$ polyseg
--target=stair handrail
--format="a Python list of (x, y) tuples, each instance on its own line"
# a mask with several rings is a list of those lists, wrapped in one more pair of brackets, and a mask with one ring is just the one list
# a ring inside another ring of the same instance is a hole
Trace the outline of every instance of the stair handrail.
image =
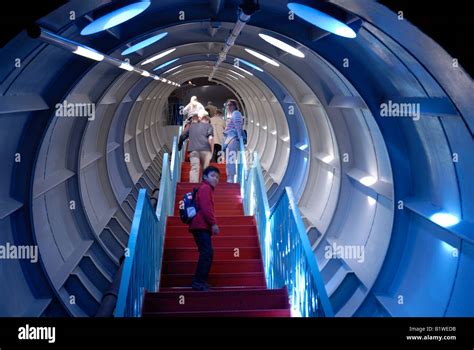
[(237, 159), (236, 170), (237, 178), (237, 182), (241, 184), (241, 194), (244, 195), (244, 185), (245, 181), (244, 181), (248, 173), (246, 152), (242, 137), (239, 137), (239, 153)]
[[(279, 255), (279, 264), (274, 264), (274, 273), (271, 277), (274, 285), (288, 285), (289, 294), (292, 300), (292, 305), (298, 310), (300, 315), (304, 317), (313, 317), (318, 316), (333, 317), (334, 313), (314, 254), (312, 250), (298, 206), (294, 198), (291, 187), (285, 187), (285, 191), (279, 198), (270, 215), (272, 239), (280, 244), (272, 246), (274, 256)], [(279, 268), (285, 266), (284, 270)]]
[[(156, 272), (154, 268), (159, 257), (160, 236), (157, 229), (158, 222), (145, 189), (140, 189), (131, 228), (128, 244), (124, 254), (125, 258), (116, 306), (114, 314), (115, 317), (139, 317), (144, 293), (145, 290), (154, 291), (156, 284)], [(167, 159), (167, 153), (163, 159)]]
[[(178, 138), (174, 136), (173, 141), (171, 161), (168, 153), (164, 153), (161, 175), (158, 200), (155, 212), (154, 213), (145, 189), (140, 189), (131, 228), (128, 244), (126, 250), (123, 271), (114, 316), (119, 317), (139, 317), (141, 313), (141, 307), (145, 290), (149, 292), (155, 292), (159, 288), (167, 217), (173, 214), (176, 189), (176, 184), (180, 178), (181, 158), (182, 153), (177, 151)], [(182, 128), (180, 128), (178, 136), (182, 133)]]
[(181, 164), (182, 154), (182, 150), (178, 152), (178, 142), (182, 132), (182, 127), (180, 127), (178, 132), (178, 136), (173, 138), (172, 154), (171, 157), (172, 157), (171, 164), (171, 172), (173, 183), (175, 184), (180, 180), (181, 174)]
[(279, 198), (276, 205), (271, 209), (269, 204), (258, 154), (255, 151), (247, 174), (243, 175), (243, 202), (245, 215), (254, 215), (256, 222), (265, 274), (268, 288), (275, 289), (281, 288), (286, 285), (291, 299), (291, 304), (295, 315), (306, 317), (322, 316), (333, 317), (334, 313), (328, 297), (326, 289), (313, 252), (310, 245), (298, 207), (294, 200), (292, 191), (290, 187), (286, 187), (283, 193)]
[[(162, 238), (160, 249), (160, 257), (159, 264), (156, 268), (157, 272), (156, 283), (156, 287), (158, 290), (160, 283), (163, 249), (164, 251), (164, 240), (166, 229), (166, 220), (168, 216), (172, 216), (174, 211), (175, 200), (177, 183), (180, 179), (181, 175), (181, 152), (178, 151), (178, 140), (183, 128), (180, 126), (178, 137), (173, 137), (172, 156), (171, 163), (167, 161), (163, 160), (162, 172), (159, 196), (155, 213), (159, 223), (158, 227), (159, 233)], [(164, 190), (160, 191), (162, 187)]]

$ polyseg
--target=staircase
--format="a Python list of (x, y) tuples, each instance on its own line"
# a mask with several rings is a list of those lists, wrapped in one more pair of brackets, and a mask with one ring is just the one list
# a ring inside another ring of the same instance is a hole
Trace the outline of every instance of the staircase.
[(215, 211), (221, 234), (213, 237), (214, 258), (208, 281), (211, 286), (209, 291), (193, 291), (190, 287), (199, 255), (192, 234), (188, 232), (188, 226), (180, 221), (177, 204), (185, 193), (200, 185), (189, 183), (190, 162), (182, 163), (181, 182), (177, 184), (174, 216), (168, 217), (167, 224), (159, 293), (145, 293), (142, 309), (142, 317), (290, 317), (290, 310), (287, 288), (267, 290), (256, 225), (254, 216), (244, 216), (239, 184), (227, 184), (225, 164), (210, 164), (220, 169), (220, 182), (214, 193)]

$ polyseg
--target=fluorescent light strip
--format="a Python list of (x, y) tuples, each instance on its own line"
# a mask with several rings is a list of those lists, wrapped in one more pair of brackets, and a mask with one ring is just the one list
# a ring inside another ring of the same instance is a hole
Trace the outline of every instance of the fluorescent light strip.
[(259, 34), (260, 37), (267, 42), (272, 45), (292, 55), (298, 57), (303, 58), (305, 57), (304, 53), (280, 40), (268, 35), (264, 34)]
[(177, 66), (172, 68), (168, 70), (161, 74), (165, 74), (170, 72), (182, 66), (183, 65), (179, 65)]
[(156, 71), (159, 70), (171, 64), (172, 64), (178, 60), (179, 60), (179, 58), (175, 58), (177, 59), (174, 59), (164, 63), (157, 67), (152, 70)]
[(261, 72), (264, 72), (262, 71), (264, 70), (259, 67), (245, 60), (244, 59), (238, 58), (239, 62), (241, 62), (248, 66)]
[(299, 17), (308, 22), (324, 30), (337, 35), (348, 38), (355, 38), (357, 35), (354, 30), (344, 23), (325, 13), (308, 6), (302, 4), (296, 3), (288, 3), (287, 6), (290, 10)]
[(73, 51), (73, 53), (90, 59), (98, 61), (102, 61), (103, 60), (105, 56), (91, 49), (78, 46), (76, 50)]
[(148, 46), (160, 40), (165, 37), (168, 33), (166, 32), (154, 36), (144, 40), (130, 47), (122, 52), (121, 55), (127, 55), (131, 53), (135, 52)]
[(177, 49), (175, 48), (168, 50), (154, 56), (149, 59), (148, 59), (142, 63), (141, 64), (141, 65), (145, 65), (152, 62), (157, 60), (171, 53)]
[(232, 70), (229, 70), (229, 72), (230, 72), (237, 75), (242, 78), (245, 78), (245, 76)]
[(183, 72), (184, 69), (182, 69), (178, 71), (173, 73), (174, 74), (169, 75), (172, 76), (173, 76), (182, 72)]
[(249, 75), (253, 76), (253, 73), (250, 72), (238, 66), (233, 65), (235, 66), (234, 67), (244, 72)]
[(97, 33), (108, 29), (116, 26), (129, 20), (138, 15), (147, 9), (151, 5), (151, 1), (139, 1), (120, 8), (105, 15), (97, 19), (90, 23), (81, 31), (81, 35), (88, 35)]
[(254, 56), (274, 66), (278, 67), (281, 65), (274, 60), (268, 57), (253, 50), (249, 49), (246, 48), (245, 51)]

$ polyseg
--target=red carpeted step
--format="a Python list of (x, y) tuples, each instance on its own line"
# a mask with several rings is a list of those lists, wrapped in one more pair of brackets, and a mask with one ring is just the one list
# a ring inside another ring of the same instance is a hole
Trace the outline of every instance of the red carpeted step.
[[(240, 195), (234, 194), (215, 194), (213, 195), (215, 207), (219, 206), (220, 205), (232, 202), (233, 203), (241, 203)], [(181, 193), (177, 193), (175, 199), (181, 200), (187, 192), (183, 192)], [(187, 191), (190, 192), (192, 191)]]
[[(255, 220), (253, 216), (217, 216), (218, 224), (225, 225), (244, 225), (246, 226), (251, 225), (255, 225)], [(188, 227), (187, 224), (181, 222), (181, 218), (178, 216), (169, 216), (167, 220), (167, 225), (172, 227), (175, 226), (183, 226)]]
[[(259, 247), (247, 247), (241, 246), (239, 247), (214, 247), (214, 259), (218, 260), (251, 259), (260, 259), (260, 251)], [(164, 250), (164, 260), (184, 261), (191, 260), (197, 260), (199, 255), (197, 248), (185, 248), (182, 247), (178, 248), (168, 248)]]
[[(212, 193), (214, 197), (225, 196), (231, 195), (241, 199), (243, 197), (242, 196), (240, 192), (240, 188), (223, 188), (218, 185), (217, 184), (217, 188)], [(193, 188), (199, 189), (200, 183), (195, 183), (197, 184), (189, 184), (192, 185), (187, 188), (178, 188), (176, 191), (176, 195), (180, 195), (181, 196), (185, 194), (186, 193), (191, 192), (195, 189)]]
[(266, 317), (270, 318), (279, 317), (291, 317), (291, 309), (276, 309), (274, 310), (234, 310), (216, 311), (200, 312), (202, 311), (194, 312), (146, 312), (143, 317), (196, 317), (200, 318), (215, 317), (223, 318), (228, 317), (246, 317), (244, 318), (256, 317), (261, 318)]
[[(244, 215), (243, 212), (243, 204), (240, 202), (236, 202), (227, 200), (227, 201), (222, 200), (218, 201), (214, 200), (214, 205), (216, 209), (223, 210), (237, 211), (241, 213), (238, 215)], [(179, 201), (183, 198), (177, 196), (175, 200), (175, 216), (179, 216)]]
[[(229, 225), (221, 224), (221, 220), (219, 217), (218, 220), (220, 231), (219, 235), (214, 237), (236, 236), (240, 235), (245, 236), (257, 236), (257, 229), (255, 225)], [(186, 237), (191, 236), (188, 230), (188, 226), (183, 224), (182, 226), (168, 226), (166, 232), (166, 237)]]
[[(189, 163), (182, 163), (181, 170), (181, 182), (189, 182), (190, 178), (190, 174), (191, 164)], [(220, 173), (220, 181), (225, 183), (227, 180), (227, 176), (225, 164), (224, 165), (213, 163), (209, 164), (218, 168)], [(201, 179), (202, 171), (202, 169), (200, 169), (199, 174), (199, 179)]]
[[(181, 181), (185, 182), (189, 182), (190, 184), (190, 177), (189, 172), (182, 172), (181, 175)], [(227, 175), (224, 174), (223, 176), (221, 173), (219, 180), (220, 180), (219, 184), (226, 183), (227, 181)], [(201, 173), (199, 173), (198, 179), (201, 179)]]
[[(216, 190), (225, 189), (233, 189), (240, 190), (240, 184), (236, 183), (223, 183), (219, 182), (219, 183), (217, 186)], [(187, 190), (191, 189), (197, 185), (200, 185), (198, 184), (186, 182), (178, 182), (177, 185), (177, 189), (186, 188)]]
[[(224, 208), (216, 208), (214, 212), (216, 216), (243, 216), (243, 208), (239, 209), (232, 210), (228, 210)], [(175, 215), (179, 215), (179, 211), (176, 207), (174, 214)]]
[[(225, 171), (226, 169), (226, 164), (224, 163), (220, 163), (210, 162), (210, 164), (208, 165), (216, 167), (221, 171)], [(191, 163), (189, 162), (183, 162), (182, 164), (182, 168), (188, 168), (188, 170), (191, 166)]]
[[(213, 261), (210, 273), (212, 274), (217, 273), (227, 273), (262, 272), (263, 266), (260, 259), (241, 259), (239, 260), (236, 259), (232, 260), (215, 260)], [(163, 261), (162, 270), (162, 274), (191, 274), (195, 273), (197, 261), (195, 259), (190, 261)]]
[(232, 310), (269, 310), (289, 308), (288, 295), (285, 287), (281, 289), (252, 289), (240, 290), (236, 289), (230, 290), (211, 290), (207, 292), (185, 291), (170, 291), (154, 293), (146, 293), (143, 308), (144, 311), (151, 310), (160, 310), (160, 312), (195, 312), (197, 311), (206, 312)]
[[(227, 196), (230, 195), (236, 198), (233, 199), (240, 199), (241, 195), (240, 188), (230, 188), (226, 189), (221, 187), (218, 185), (216, 189), (215, 189), (213, 193), (213, 197)], [(201, 184), (197, 183), (195, 184), (190, 184), (193, 185), (188, 187), (190, 188), (178, 188), (175, 194), (181, 196), (189, 192), (193, 192), (194, 188), (199, 188)]]
[[(218, 287), (233, 286), (244, 286), (249, 287), (258, 286), (262, 287), (267, 285), (265, 279), (263, 272), (252, 273), (215, 273), (209, 275), (208, 283), (212, 286)], [(192, 281), (194, 274), (162, 274), (160, 283), (160, 287), (182, 287), (191, 286)]]
[[(258, 237), (254, 236), (221, 236), (217, 235), (212, 237), (212, 243), (213, 247), (232, 247), (230, 248), (239, 247), (258, 247), (259, 242)], [(173, 237), (175, 238), (166, 237), (165, 242), (165, 249), (170, 248), (187, 248), (196, 246), (193, 236), (190, 233), (188, 237)]]
[(199, 255), (193, 236), (188, 232), (188, 225), (181, 222), (178, 213), (178, 203), (185, 193), (190, 192), (201, 184), (185, 182), (189, 179), (190, 163), (182, 163), (182, 182), (177, 183), (174, 216), (167, 217), (167, 223), (159, 293), (146, 293), (142, 307), (143, 317), (291, 317), (286, 287), (280, 290), (267, 290), (255, 218), (251, 216), (244, 216), (240, 184), (230, 184), (225, 181), (226, 171), (226, 164), (210, 164), (218, 167), (221, 172), (221, 181), (213, 193), (216, 217), (220, 228), (220, 233), (212, 238), (214, 257), (208, 281), (213, 287), (207, 292), (197, 292), (190, 289)]
[[(218, 185), (216, 189), (213, 192), (213, 198), (227, 196), (231, 195), (235, 200), (241, 199), (241, 195), (240, 188), (233, 188), (225, 189), (221, 187)], [(200, 186), (199, 182), (195, 184), (191, 184), (193, 185), (188, 188), (178, 188), (175, 194), (181, 196), (189, 192), (193, 192), (194, 188), (198, 189)]]

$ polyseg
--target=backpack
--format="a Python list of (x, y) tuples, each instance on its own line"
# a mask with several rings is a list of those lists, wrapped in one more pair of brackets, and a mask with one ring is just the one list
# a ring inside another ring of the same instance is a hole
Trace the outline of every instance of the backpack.
[(196, 215), (198, 210), (196, 200), (196, 196), (198, 189), (194, 187), (193, 192), (189, 192), (184, 195), (182, 200), (180, 201), (179, 202), (179, 209), (180, 217), (182, 222), (185, 223), (189, 224)]

